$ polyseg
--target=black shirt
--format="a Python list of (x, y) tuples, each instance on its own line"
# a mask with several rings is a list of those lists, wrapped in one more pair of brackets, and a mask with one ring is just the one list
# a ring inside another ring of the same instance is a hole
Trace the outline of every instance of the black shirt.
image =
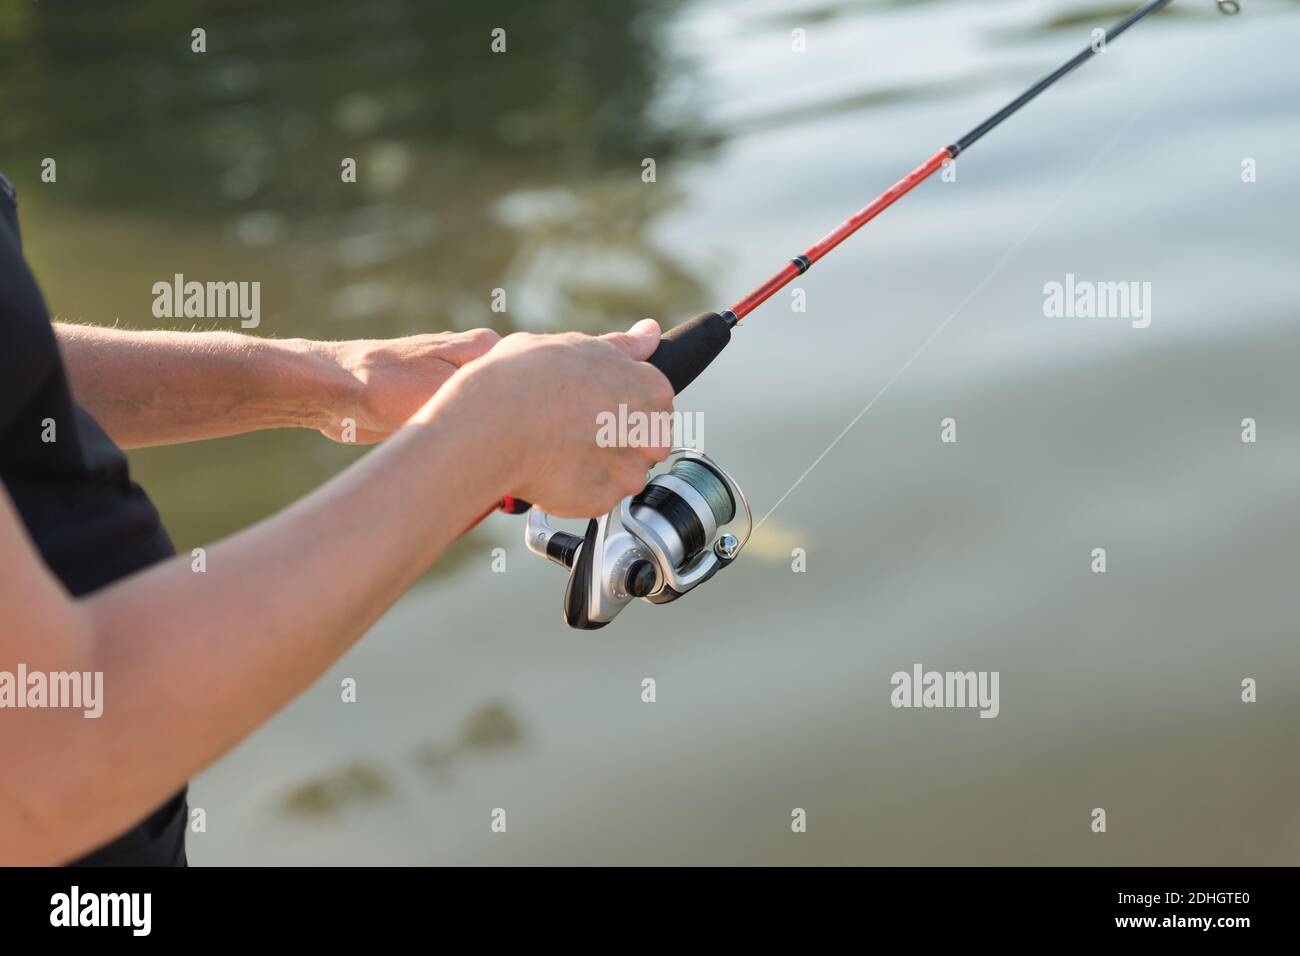
[[(0, 175), (0, 477), (44, 562), (74, 596), (84, 595), (176, 553), (153, 505), (129, 476), (126, 457), (86, 411), (74, 401), (46, 307), (22, 255), (14, 190)], [(184, 840), (188, 813), (184, 789), (127, 833), (77, 862), (83, 864), (128, 865), (185, 865)], [(106, 694), (106, 707), (112, 707), (111, 694)]]

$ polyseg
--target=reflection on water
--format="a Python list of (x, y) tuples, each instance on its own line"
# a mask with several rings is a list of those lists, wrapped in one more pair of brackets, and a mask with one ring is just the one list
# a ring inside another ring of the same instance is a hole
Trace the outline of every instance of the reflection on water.
[[(709, 416), (710, 446), (766, 513), (948, 315), (945, 331), (782, 503), (736, 567), (674, 606), (631, 606), (611, 629), (575, 635), (558, 623), (563, 574), (524, 552), (517, 523), (497, 517), (460, 545), (316, 687), (194, 784), (195, 805), (220, 806), (233, 827), (191, 837), (194, 862), (659, 862), (1120, 863), (1293, 862), (1300, 851), (1295, 726), (1299, 432), (1295, 424), (1294, 195), (1296, 4), (1258, 0), (1232, 20), (1191, 2), (1175, 4), (963, 157), (957, 184), (928, 183), (806, 278), (807, 314), (775, 297), (682, 403)], [(149, 326), (150, 285), (171, 275), (262, 280), (264, 335), (342, 337), (467, 327), (608, 329), (647, 314), (667, 321), (732, 300), (930, 153), (1087, 42), (1089, 30), (1121, 16), (1120, 5), (1024, 0), (1004, 3), (729, 0), (465, 4), (298, 2), (276, 4), (132, 5), (130, 15), (93, 2), (0, 5), (0, 164), (21, 190), (28, 248), (53, 309), (66, 318)], [(304, 434), (264, 434), (132, 455), (182, 548), (203, 543), (274, 511), (363, 453)], [(1146, 332), (1042, 319), (1041, 287), (1065, 274), (1154, 283), (1157, 318)], [(996, 721), (888, 708), (889, 675), (918, 661), (937, 669), (1000, 670), (1003, 701)], [(1111, 550), (1107, 575), (1080, 572), (1099, 543)], [(1243, 447), (1236, 428), (1245, 415), (1259, 419), (1261, 442)], [(341, 676), (358, 679), (362, 703), (338, 707)], [(208, 54), (187, 52), (192, 20), (208, 27)], [(510, 838), (489, 834), (491, 808), (510, 810)], [(1237, 702), (1244, 676), (1261, 678), (1259, 704)], [(1107, 807), (1112, 833), (1088, 832), (1092, 807)], [(808, 810), (809, 833), (791, 839), (791, 807)], [(939, 444), (938, 421), (957, 418), (959, 443)], [(44, 156), (58, 158), (58, 184), (38, 182)], [(509, 572), (492, 573), (489, 548), (506, 547)], [(338, 181), (343, 157), (358, 159), (359, 182)], [(1243, 156), (1259, 161), (1259, 183), (1240, 182)], [(508, 53), (489, 53), (493, 27), (507, 28)], [(790, 30), (807, 30), (808, 53), (792, 54)], [(492, 289), (507, 290), (508, 312), (489, 311)], [(657, 160), (657, 183), (641, 181), (643, 158)], [(645, 677), (657, 679), (657, 703), (640, 700)]]
[[(340, 823), (346, 810), (380, 804), (394, 797), (400, 773), (370, 762), (354, 760), (331, 772), (316, 774), (292, 787), (279, 802), (278, 811), (288, 816)], [(492, 753), (518, 746), (523, 736), (522, 726), (509, 706), (499, 701), (477, 707), (463, 723), (459, 738), (454, 740), (428, 739), (421, 742), (412, 753), (409, 763), (417, 769), (434, 774), (437, 782), (450, 782), (456, 758), (479, 753)]]
[[(698, 280), (670, 253), (645, 242), (647, 224), (675, 201), (676, 189), (640, 179), (644, 156), (670, 169), (682, 130), (647, 120), (661, 62), (659, 25), (676, 4), (579, 0), (502, 7), (448, 2), (299, 3), (212, 7), (199, 16), (181, 4), (137, 4), (132, 16), (95, 2), (12, 6), (0, 28), (0, 158), (23, 198), (29, 252), (52, 309), (63, 320), (151, 327), (151, 284), (179, 272), (193, 278), (261, 281), (264, 334), (280, 337), (373, 337), (472, 327), (606, 330), (648, 315), (676, 315), (703, 302)], [(231, 532), (279, 508), (363, 452), (321, 447), (311, 436), (246, 436), (203, 448), (157, 449), (134, 456), (138, 476), (154, 491), (178, 546), (187, 549)], [(190, 30), (198, 23), (207, 29), (207, 54), (190, 53)], [(57, 159), (58, 181), (44, 186), (37, 179), (44, 156)], [(491, 29), (506, 26), (506, 53), (490, 51)], [(341, 182), (343, 159), (357, 160), (357, 183)], [(496, 288), (506, 289), (505, 313), (489, 308)]]
[(381, 770), (365, 763), (352, 762), (331, 773), (321, 775), (298, 786), (285, 796), (282, 806), (283, 812), (292, 816), (322, 818), (334, 818), (348, 805), (370, 803), (389, 795), (390, 788), (387, 778)]
[(439, 740), (426, 740), (419, 745), (414, 756), (415, 764), (426, 770), (446, 772), (457, 755), (478, 751), (488, 752), (510, 748), (519, 744), (523, 736), (523, 730), (519, 720), (508, 705), (499, 702), (482, 706), (475, 710), (464, 723), (459, 740), (450, 742)]

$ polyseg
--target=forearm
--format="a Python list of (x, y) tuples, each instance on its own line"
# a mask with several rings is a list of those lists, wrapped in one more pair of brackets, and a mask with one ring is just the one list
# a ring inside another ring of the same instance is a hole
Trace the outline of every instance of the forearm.
[[(76, 856), (130, 825), (315, 681), (509, 485), (504, 453), (484, 454), (488, 444), (472, 414), (460, 412), (455, 386), (431, 402), (393, 439), (305, 499), (272, 518), (208, 549), (205, 573), (191, 572), (189, 557), (173, 559), (77, 602), (87, 633), (56, 661), (68, 669), (104, 672), (103, 717), (67, 727), (68, 713), (45, 712), (47, 733), (24, 735), (10, 768), (23, 779), (36, 825), (24, 829), (25, 858), (47, 862)], [(57, 772), (50, 769), (51, 754), (57, 754)]]
[(133, 447), (199, 440), (266, 428), (289, 427), (322, 428), (329, 424), (330, 409), (342, 407), (358, 383), (334, 361), (327, 346), (302, 340), (275, 340), (223, 332), (129, 331), (88, 326), (57, 324), (55, 328), (75, 397), (121, 447)]

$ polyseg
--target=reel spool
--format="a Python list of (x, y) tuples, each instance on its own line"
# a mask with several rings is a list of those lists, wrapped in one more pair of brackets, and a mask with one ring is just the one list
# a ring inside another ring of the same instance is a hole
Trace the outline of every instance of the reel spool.
[[(752, 515), (748, 501), (736, 482), (710, 457), (687, 448), (674, 448), (662, 472), (651, 478), (643, 490), (600, 518), (590, 520), (583, 537), (551, 527), (548, 515), (535, 506), (528, 513), (525, 541), (531, 551), (571, 571), (564, 601), (564, 616), (570, 627), (591, 630), (605, 626), (635, 597), (657, 604), (669, 603), (696, 587), (735, 560), (752, 532)], [(740, 540), (726, 530), (743, 515), (744, 535)]]

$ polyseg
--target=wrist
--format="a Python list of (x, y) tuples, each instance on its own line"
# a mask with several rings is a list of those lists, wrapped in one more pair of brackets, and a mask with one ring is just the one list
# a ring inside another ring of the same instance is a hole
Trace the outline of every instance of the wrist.
[(298, 410), (300, 427), (316, 430), (338, 425), (358, 407), (362, 383), (343, 363), (339, 343), (299, 339), (276, 341), (275, 345), (282, 347), (292, 364), (296, 387), (301, 399)]
[(494, 499), (517, 493), (522, 475), (521, 443), (518, 438), (518, 418), (510, 412), (512, 402), (472, 365), (456, 373), (410, 420), (410, 425), (437, 424), (444, 440), (475, 460), (480, 479), (490, 488)]

